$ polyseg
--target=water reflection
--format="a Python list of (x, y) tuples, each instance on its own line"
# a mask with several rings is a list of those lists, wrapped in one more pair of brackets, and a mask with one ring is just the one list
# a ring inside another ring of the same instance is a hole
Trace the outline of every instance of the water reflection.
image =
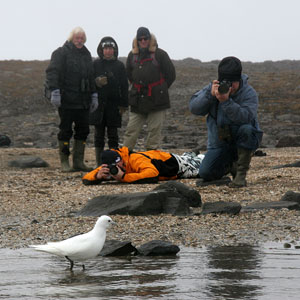
[(135, 299), (178, 299), (182, 300), (197, 299), (257, 299), (261, 300), (278, 299), (299, 299), (300, 289), (298, 285), (300, 278), (300, 250), (294, 249), (284, 249), (278, 244), (271, 247), (253, 247), (246, 245), (235, 247), (187, 248), (182, 247), (178, 257), (156, 257), (150, 258), (146, 257), (120, 258), (106, 258), (100, 257), (86, 264), (86, 271), (82, 271), (80, 266), (75, 267), (73, 272), (69, 271), (67, 262), (46, 254), (35, 252), (31, 249), (22, 249), (16, 250), (0, 249), (0, 299), (89, 299)]
[(259, 279), (260, 275), (259, 271), (261, 263), (261, 258), (259, 254), (259, 249), (248, 245), (241, 245), (239, 246), (227, 246), (208, 248), (207, 254), (208, 266), (211, 269), (209, 275), (210, 283), (208, 287), (208, 294), (215, 297), (217, 299), (222, 296), (228, 299), (254, 299), (258, 294), (260, 287), (254, 283), (254, 279)]
[(176, 261), (180, 258), (176, 257), (155, 257), (151, 258), (145, 257), (135, 257), (131, 259), (119, 258), (101, 258), (92, 265), (87, 264), (87, 271), (66, 272), (57, 282), (56, 293), (59, 289), (59, 295), (66, 297), (68, 293), (73, 293), (77, 288), (76, 295), (85, 298), (92, 297), (103, 297), (100, 299), (108, 299), (108, 297), (118, 297), (115, 299), (132, 299), (132, 297), (145, 297), (153, 298), (166, 296), (173, 289), (169, 289), (168, 285), (162, 284), (165, 282), (173, 282), (175, 273), (169, 271), (176, 266)]

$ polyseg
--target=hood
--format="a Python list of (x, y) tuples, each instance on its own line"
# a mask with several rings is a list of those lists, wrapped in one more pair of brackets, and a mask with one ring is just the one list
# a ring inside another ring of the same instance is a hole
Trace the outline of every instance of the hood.
[(116, 47), (114, 50), (114, 55), (116, 60), (118, 57), (118, 46), (116, 42), (112, 37), (108, 36), (104, 37), (103, 37), (100, 42), (97, 49), (97, 53), (100, 58), (103, 59), (103, 50), (102, 43), (105, 42), (111, 42), (115, 43)]
[(123, 147), (115, 149), (110, 149), (113, 150), (119, 153), (119, 154), (126, 165), (128, 164), (129, 156), (129, 149), (126, 147)]
[[(149, 47), (149, 52), (155, 52), (158, 47), (157, 41), (155, 36), (151, 32), (151, 35)], [(139, 52), (138, 42), (136, 36), (133, 41), (132, 48), (132, 53), (134, 54), (138, 54)]]
[(239, 89), (234, 96), (235, 97), (241, 93), (242, 93), (242, 92), (248, 85), (248, 75), (244, 74), (241, 75), (240, 87)]

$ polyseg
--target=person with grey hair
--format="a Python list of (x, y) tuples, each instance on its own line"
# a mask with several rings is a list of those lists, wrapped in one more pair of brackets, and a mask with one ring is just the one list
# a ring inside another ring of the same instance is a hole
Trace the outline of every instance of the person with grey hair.
[(145, 146), (146, 150), (153, 150), (159, 148), (161, 139), (161, 132), (167, 109), (170, 108), (170, 102), (168, 90), (175, 80), (176, 76), (175, 68), (171, 60), (165, 51), (158, 47), (157, 41), (154, 35), (150, 33), (149, 29), (145, 27), (138, 28), (136, 36), (133, 41), (132, 49), (127, 57), (126, 66), (127, 75), (131, 85), (128, 100), (130, 107), (129, 122), (128, 122), (124, 138), (124, 145), (133, 151), (140, 132), (144, 124), (147, 124), (148, 135)]
[[(81, 27), (76, 27), (71, 32), (66, 42), (52, 53), (50, 63), (46, 70), (46, 78), (51, 94), (51, 102), (54, 107), (58, 109), (60, 120), (58, 137), (59, 153), (61, 164), (61, 168), (63, 172), (78, 171), (87, 171), (92, 169), (84, 165), (84, 158), (85, 144), (89, 131), (89, 112), (97, 110), (98, 102), (98, 95), (96, 91), (93, 74), (93, 64), (91, 54), (84, 45), (86, 41), (86, 35), (84, 31)], [(70, 147), (70, 140), (73, 135), (73, 123), (74, 126), (73, 163), (73, 168), (71, 168), (69, 163)]]

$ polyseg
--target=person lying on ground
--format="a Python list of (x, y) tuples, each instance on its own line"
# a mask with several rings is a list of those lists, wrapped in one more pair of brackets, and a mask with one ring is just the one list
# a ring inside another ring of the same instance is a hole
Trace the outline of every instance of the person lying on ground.
[(102, 165), (90, 172), (84, 175), (82, 179), (84, 185), (89, 185), (100, 184), (101, 182), (113, 179), (120, 182), (129, 183), (156, 183), (160, 180), (171, 180), (183, 178), (198, 178), (199, 167), (205, 155), (201, 154), (197, 155), (193, 152), (186, 152), (181, 155), (165, 152), (158, 150), (151, 150), (143, 152), (132, 152), (126, 147), (102, 151)]

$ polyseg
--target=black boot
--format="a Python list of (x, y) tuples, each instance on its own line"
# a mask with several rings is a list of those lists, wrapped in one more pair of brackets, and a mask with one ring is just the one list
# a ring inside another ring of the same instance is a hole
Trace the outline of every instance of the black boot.
[(247, 185), (246, 179), (246, 175), (249, 168), (252, 156), (252, 151), (248, 149), (240, 148), (238, 148), (238, 158), (237, 163), (236, 174), (233, 180), (229, 185), (231, 187), (236, 188), (243, 187)]
[(70, 152), (69, 149), (69, 141), (60, 141), (60, 140), (58, 141), (59, 145), (59, 153), (61, 165), (61, 168), (62, 172), (71, 172), (72, 170), (71, 166), (70, 168), (69, 159)]

